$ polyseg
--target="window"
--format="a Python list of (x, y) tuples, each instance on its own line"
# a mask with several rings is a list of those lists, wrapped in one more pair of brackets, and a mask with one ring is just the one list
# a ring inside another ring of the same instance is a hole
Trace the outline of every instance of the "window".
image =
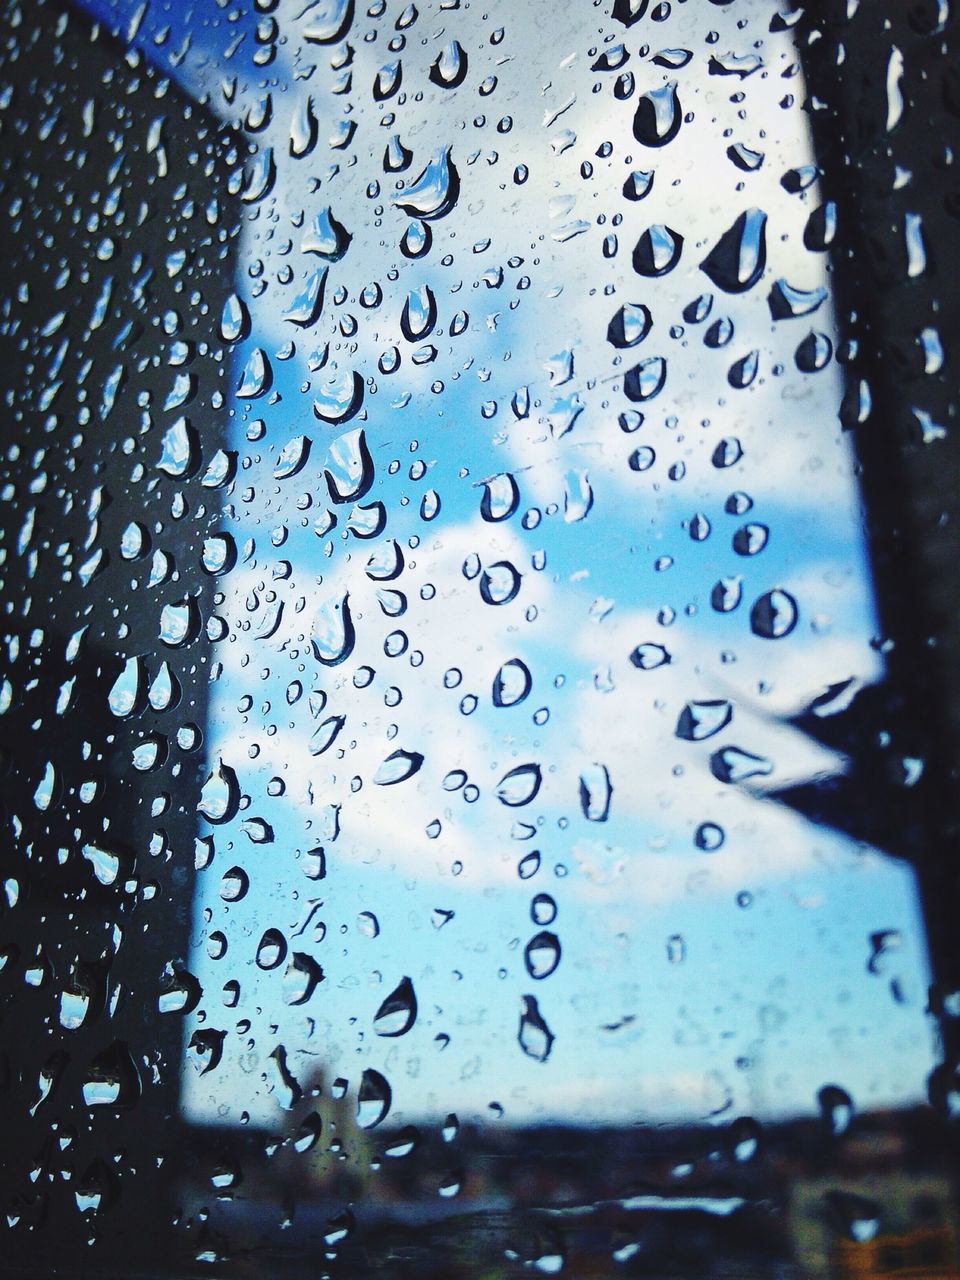
[(950, 1154), (957, 982), (950, 839), (955, 827), (955, 380), (951, 378), (954, 89), (946, 6), (793, 9), (757, 0), (616, 0), (581, 8), (337, 0), (90, 0), (8, 5), (0, 61), (0, 198), (11, 240), (0, 305), (7, 374), (2, 478), (4, 914), (0, 917), (7, 1269), (21, 1274), (258, 1275), (863, 1275), (958, 1267)]

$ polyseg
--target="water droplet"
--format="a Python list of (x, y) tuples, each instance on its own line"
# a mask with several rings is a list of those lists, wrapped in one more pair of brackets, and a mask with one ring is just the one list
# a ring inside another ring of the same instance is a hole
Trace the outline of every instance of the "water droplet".
[(353, 1213), (349, 1210), (344, 1210), (328, 1220), (323, 1235), (323, 1241), (326, 1247), (330, 1249), (346, 1240), (354, 1231), (356, 1223)]
[(322, 754), (332, 746), (344, 725), (346, 717), (342, 715), (336, 715), (325, 718), (310, 737), (309, 750), (311, 755), (318, 756)]
[(755, 54), (737, 54), (729, 52), (722, 55), (712, 55), (709, 61), (708, 70), (710, 75), (733, 76), (743, 79), (752, 74), (763, 66), (762, 58)]
[(684, 240), (681, 235), (663, 224), (653, 224), (641, 236), (634, 247), (632, 259), (634, 270), (642, 276), (651, 278), (665, 275), (676, 267), (681, 257)]
[(513, 515), (519, 504), (519, 490), (515, 479), (510, 473), (502, 473), (483, 482), (483, 492), (480, 509), (482, 518), (490, 522), (502, 521)]
[(286, 1005), (296, 1007), (304, 1004), (309, 1000), (318, 984), (323, 980), (324, 974), (320, 965), (307, 953), (293, 952), (285, 970), (282, 983), (283, 1000)]
[(417, 1015), (417, 1001), (413, 985), (409, 977), (404, 976), (393, 991), (382, 1002), (374, 1018), (374, 1029), (377, 1035), (384, 1037), (398, 1037), (407, 1033), (415, 1023)]
[(751, 778), (769, 775), (773, 770), (773, 763), (765, 758), (743, 750), (733, 745), (714, 752), (710, 759), (711, 774), (719, 781), (730, 784), (738, 784)]
[(272, 192), (276, 179), (276, 166), (272, 147), (264, 147), (249, 166), (246, 184), (240, 198), (246, 203), (252, 204), (266, 198)]
[(245, 896), (249, 888), (249, 878), (241, 866), (234, 866), (225, 872), (221, 880), (220, 895), (223, 901), (234, 902), (242, 900)]
[(759, 351), (755, 349), (738, 360), (730, 367), (727, 377), (728, 383), (736, 389), (744, 389), (750, 386), (756, 377), (759, 365)]
[[(387, 541), (369, 556), (365, 570), (368, 577), (375, 581), (389, 581), (398, 577), (404, 568), (404, 560), (402, 551), (399, 545), (394, 539)], [(393, 596), (398, 596), (402, 599), (401, 592), (389, 593)], [(404, 608), (399, 608), (392, 613), (402, 613)]]
[(357, 371), (347, 371), (341, 374), (334, 375), (321, 385), (313, 403), (313, 410), (316, 417), (321, 420), (336, 425), (350, 420), (361, 408), (364, 396), (363, 380)]
[(301, 251), (315, 254), (332, 262), (341, 260), (347, 250), (352, 238), (343, 225), (335, 218), (330, 207), (326, 206), (315, 216), (312, 226), (301, 242)]
[(492, 696), (494, 707), (509, 707), (519, 704), (528, 696), (532, 686), (532, 677), (528, 667), (519, 659), (510, 659), (501, 666), (494, 678)]
[(181, 647), (193, 641), (199, 633), (201, 624), (199, 612), (195, 601), (189, 598), (177, 603), (168, 603), (161, 609), (159, 635), (162, 642), (170, 647)]
[(724, 437), (716, 446), (711, 457), (712, 465), (719, 469), (725, 469), (735, 465), (743, 458), (744, 451), (740, 440), (736, 437)]
[(122, 1041), (115, 1041), (108, 1049), (93, 1060), (84, 1077), (82, 1085), (82, 1094), (85, 1105), (90, 1108), (97, 1107), (125, 1108), (133, 1106), (139, 1099), (142, 1089), (139, 1072), (127, 1046)]
[(388, 1139), (384, 1154), (393, 1159), (403, 1158), (409, 1155), (416, 1149), (420, 1142), (420, 1132), (412, 1126), (406, 1126)]
[(727, 700), (689, 701), (680, 713), (675, 732), (677, 737), (689, 741), (702, 741), (718, 733), (732, 721), (733, 705)]
[(431, 82), (443, 88), (456, 88), (465, 80), (468, 68), (468, 57), (459, 42), (454, 40), (445, 46), (431, 65), (429, 75)]
[(99, 844), (89, 843), (82, 846), (81, 852), (83, 857), (88, 861), (98, 882), (108, 887), (117, 882), (123, 866), (124, 860), (121, 854), (114, 850), (109, 849)]
[(273, 927), (264, 931), (257, 948), (256, 957), (256, 963), (259, 968), (266, 971), (272, 970), (278, 967), (286, 957), (287, 945), (282, 933)]
[(740, 215), (720, 239), (701, 264), (701, 268), (716, 286), (729, 293), (741, 293), (752, 287), (762, 275), (766, 265), (766, 247), (765, 238), (766, 214), (758, 208), (750, 208)]
[(628, 28), (640, 20), (646, 15), (650, 0), (614, 0), (611, 16)]
[(375, 772), (373, 780), (375, 784), (383, 786), (395, 785), (408, 779), (416, 774), (420, 769), (423, 763), (423, 756), (419, 753), (398, 749), (388, 755)]
[(201, 484), (206, 488), (219, 488), (227, 485), (234, 476), (236, 461), (236, 455), (218, 448), (212, 458), (201, 480)]
[(812, 330), (801, 342), (798, 346), (795, 353), (795, 361), (798, 369), (804, 373), (812, 373), (822, 370), (829, 362), (833, 353), (833, 345), (828, 335)]
[(156, 711), (164, 711), (168, 709), (179, 701), (181, 694), (179, 683), (170, 668), (169, 664), (165, 660), (161, 664), (148, 692), (148, 700), (152, 708)]
[(710, 314), (713, 304), (713, 294), (705, 293), (700, 295), (685, 307), (682, 314), (684, 321), (688, 324), (698, 324), (703, 322)]
[(212, 575), (220, 575), (229, 571), (235, 563), (237, 556), (235, 542), (230, 534), (215, 534), (204, 539), (201, 555), (201, 562), (204, 570)]
[(230, 293), (220, 313), (220, 337), (226, 342), (236, 342), (250, 333), (250, 314), (247, 310), (246, 303), (235, 293)]
[(769, 530), (767, 526), (753, 521), (741, 527), (733, 535), (732, 544), (733, 550), (739, 555), (747, 557), (759, 554), (767, 544), (769, 537)]
[(624, 378), (624, 393), (632, 402), (643, 402), (654, 398), (662, 389), (666, 381), (667, 365), (665, 358), (659, 357), (651, 357), (641, 362), (628, 371)]
[(654, 170), (649, 171), (633, 171), (623, 184), (622, 193), (626, 199), (634, 202), (644, 199), (653, 188), (654, 178)]
[(111, 688), (108, 697), (108, 706), (115, 717), (126, 717), (132, 715), (140, 706), (144, 691), (145, 671), (142, 659), (138, 657), (131, 657), (126, 662)]
[(679, 131), (682, 121), (682, 111), (677, 93), (677, 81), (671, 81), (640, 96), (633, 122), (634, 137), (642, 144), (649, 147), (662, 147), (674, 139)]
[(655, 464), (656, 456), (654, 449), (649, 446), (641, 446), (630, 454), (628, 460), (628, 464), (631, 470), (639, 473), (650, 469)]
[(584, 769), (580, 775), (579, 794), (581, 809), (585, 818), (595, 822), (604, 822), (608, 819), (613, 790), (608, 770), (605, 765), (595, 763)]
[[(300, 293), (296, 295), (289, 308), (284, 314), (285, 320), (301, 328), (313, 326), (319, 318), (323, 307), (324, 293), (327, 271), (327, 267), (320, 267), (313, 271), (308, 277)], [(245, 394), (240, 390), (239, 395)]]
[(417, 289), (409, 292), (403, 308), (401, 319), (401, 328), (405, 338), (409, 341), (418, 341), (427, 336), (435, 327), (437, 316), (437, 306), (433, 292), (427, 285), (422, 285)]
[(556, 934), (544, 930), (535, 935), (525, 946), (524, 959), (527, 970), (531, 978), (541, 980), (549, 976), (556, 970), (561, 958), (561, 946)]
[(834, 201), (827, 201), (810, 214), (804, 232), (804, 246), (813, 252), (824, 252), (831, 246), (836, 237), (838, 226), (837, 207)]
[(771, 316), (776, 321), (810, 315), (818, 309), (828, 296), (828, 290), (823, 286), (808, 290), (803, 290), (793, 287), (785, 280), (781, 278), (774, 283), (768, 296), (768, 304)]
[(433, 242), (433, 234), (428, 224), (420, 221), (410, 221), (401, 239), (400, 248), (404, 256), (413, 259), (421, 257), (429, 251)]
[(830, 1084), (820, 1089), (817, 1095), (821, 1116), (831, 1136), (838, 1137), (845, 1133), (849, 1127), (854, 1113), (854, 1104), (847, 1091), (836, 1085)]
[(308, 95), (299, 95), (292, 114), (289, 132), (289, 153), (292, 158), (301, 158), (310, 154), (316, 145), (318, 138), (318, 123), (314, 112), (313, 99)]
[(460, 185), (459, 176), (451, 158), (451, 147), (437, 151), (428, 165), (419, 176), (394, 199), (394, 203), (410, 216), (430, 220), (445, 216), (453, 209), (459, 196)]
[(630, 655), (630, 661), (636, 668), (646, 671), (652, 670), (671, 662), (671, 656), (663, 646), (650, 642), (637, 645)]
[(764, 153), (750, 148), (741, 142), (730, 145), (727, 149), (726, 155), (736, 167), (744, 172), (755, 172), (762, 166), (764, 159)]
[(273, 378), (271, 366), (265, 352), (259, 347), (253, 350), (248, 359), (236, 391), (238, 397), (250, 399), (258, 398), (266, 394), (272, 386)]
[(383, 166), (385, 172), (399, 172), (405, 170), (412, 161), (412, 152), (402, 144), (399, 135), (393, 134), (390, 139), (384, 153)]
[(329, 666), (338, 665), (347, 659), (353, 651), (356, 636), (349, 604), (349, 592), (345, 590), (338, 595), (330, 598), (315, 613), (311, 629), (311, 642), (314, 654), (318, 660)]
[(329, 447), (324, 467), (331, 499), (336, 504), (356, 501), (365, 496), (374, 480), (374, 467), (363, 429), (355, 429), (337, 438)]
[(639, 303), (624, 303), (609, 322), (607, 333), (607, 341), (616, 348), (623, 349), (635, 346), (645, 339), (652, 326), (652, 317), (648, 307)]
[(750, 619), (751, 630), (757, 635), (767, 639), (778, 639), (789, 635), (794, 629), (798, 620), (798, 609), (797, 602), (791, 594), (781, 588), (775, 588), (760, 596), (751, 608)]
[(593, 506), (594, 496), (587, 473), (583, 471), (573, 471), (567, 473), (564, 478), (563, 510), (565, 522), (569, 524), (578, 522), (586, 518)]
[(709, 821), (702, 823), (698, 826), (694, 836), (695, 846), (705, 852), (715, 852), (722, 846), (725, 840), (725, 831), (717, 824)]
[(497, 796), (503, 804), (513, 807), (523, 806), (531, 802), (539, 791), (542, 780), (540, 766), (534, 763), (528, 763), (513, 768), (502, 777), (497, 789)]
[(361, 911), (357, 917), (357, 928), (359, 933), (366, 938), (376, 938), (380, 932), (380, 927), (376, 916), (371, 911)]
[(487, 567), (480, 576), (480, 594), (485, 603), (496, 606), (504, 605), (512, 601), (519, 591), (521, 583), (521, 575), (509, 561), (499, 561)]
[(157, 468), (173, 478), (183, 478), (193, 473), (199, 462), (199, 445), (196, 433), (185, 418), (180, 418), (166, 431), (162, 439), (162, 453)]
[(544, 1062), (548, 1059), (555, 1038), (540, 1013), (537, 1000), (534, 996), (524, 995), (522, 999), (522, 1010), (518, 1035), (518, 1043), (525, 1054), (539, 1062)]
[(374, 1069), (369, 1068), (364, 1070), (358, 1092), (357, 1107), (357, 1122), (362, 1129), (370, 1129), (376, 1127), (388, 1114), (392, 1099), (392, 1093), (389, 1083), (383, 1075)]
[(539, 851), (533, 851), (522, 858), (519, 863), (517, 868), (519, 879), (524, 880), (532, 878), (539, 870), (541, 863), (541, 856)]
[(382, 65), (375, 76), (373, 88), (373, 96), (376, 101), (385, 101), (398, 91), (402, 80), (402, 63), (398, 60)]
[(220, 760), (216, 769), (210, 773), (201, 791), (201, 796), (197, 806), (197, 812), (203, 815), (209, 822), (218, 824), (229, 821), (236, 815), (240, 801), (240, 788), (235, 771)]
[(619, 70), (629, 60), (630, 54), (622, 43), (611, 46), (604, 50), (591, 65), (591, 71), (612, 71)]
[(318, 0), (315, 4), (308, 5), (309, 19), (303, 30), (303, 36), (309, 43), (333, 44), (342, 39), (346, 34), (353, 20), (354, 8), (354, 0)]
[(138, 522), (131, 521), (125, 528), (121, 537), (120, 550), (121, 557), (129, 562), (138, 559), (147, 554), (150, 548), (150, 535), (146, 528)]

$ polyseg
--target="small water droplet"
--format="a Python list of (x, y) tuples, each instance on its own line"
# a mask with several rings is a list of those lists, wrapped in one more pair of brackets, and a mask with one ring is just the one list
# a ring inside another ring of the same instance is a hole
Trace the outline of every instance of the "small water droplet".
[(773, 763), (764, 757), (756, 755), (735, 746), (721, 748), (710, 756), (710, 767), (712, 775), (719, 781), (730, 784), (738, 784), (752, 778), (770, 775), (773, 770)]
[(613, 791), (608, 768), (602, 764), (593, 764), (582, 771), (579, 783), (579, 794), (581, 809), (585, 818), (590, 821), (603, 822), (608, 819)]
[(375, 784), (383, 786), (393, 785), (405, 781), (416, 774), (420, 769), (423, 763), (423, 757), (420, 753), (397, 749), (384, 759), (378, 768), (373, 779)]
[(384, 999), (374, 1017), (374, 1029), (377, 1035), (384, 1037), (398, 1037), (407, 1033), (415, 1023), (417, 1015), (417, 1000), (411, 980), (405, 976), (391, 993)]
[(452, 210), (458, 200), (460, 187), (459, 176), (451, 157), (451, 148), (447, 147), (436, 152), (430, 162), (420, 175), (394, 199), (394, 203), (411, 217), (433, 220), (444, 216)]
[(763, 273), (766, 263), (766, 249), (765, 236), (766, 214), (758, 208), (750, 208), (740, 215), (723, 235), (701, 264), (701, 268), (716, 286), (730, 293), (741, 293), (752, 287)]
[(682, 111), (677, 92), (677, 81), (670, 81), (665, 84), (646, 93), (639, 98), (633, 122), (634, 137), (643, 145), (656, 148), (665, 146), (677, 136), (682, 123)]
[(282, 933), (274, 928), (268, 928), (263, 934), (258, 945), (256, 955), (256, 963), (259, 968), (266, 971), (272, 970), (278, 967), (286, 957), (287, 945)]
[(513, 807), (523, 806), (531, 802), (539, 791), (542, 780), (540, 766), (534, 763), (526, 763), (512, 769), (502, 776), (497, 789), (497, 796), (503, 804)]
[(388, 1114), (392, 1099), (392, 1093), (389, 1083), (383, 1075), (374, 1069), (369, 1068), (364, 1070), (358, 1092), (357, 1107), (357, 1122), (362, 1129), (370, 1129), (376, 1127)]
[(356, 636), (349, 604), (349, 593), (345, 590), (327, 601), (315, 613), (311, 629), (311, 642), (314, 654), (318, 660), (329, 666), (335, 666), (346, 660), (353, 651)]
[(541, 980), (549, 976), (556, 970), (561, 958), (561, 948), (560, 941), (554, 933), (543, 930), (537, 934), (527, 943), (524, 953), (524, 959), (527, 970), (531, 978)]
[(775, 588), (760, 596), (751, 608), (750, 619), (751, 630), (757, 635), (767, 639), (778, 639), (789, 635), (794, 629), (798, 620), (798, 609), (797, 602), (791, 594), (781, 588)]
[(498, 561), (486, 568), (480, 576), (480, 594), (485, 603), (496, 606), (507, 604), (515, 598), (520, 589), (521, 577), (516, 568), (508, 561)]
[(712, 700), (688, 702), (680, 713), (675, 732), (678, 738), (696, 742), (705, 740), (719, 732), (731, 722), (733, 711), (732, 704), (727, 700)]
[(201, 791), (201, 796), (197, 806), (197, 812), (203, 815), (209, 822), (218, 824), (229, 821), (236, 815), (240, 801), (240, 788), (235, 771), (220, 760), (216, 769), (210, 773)]
[(528, 667), (519, 659), (510, 659), (501, 666), (493, 682), (492, 698), (495, 707), (508, 707), (520, 704), (528, 695), (532, 686), (532, 677)]
[(467, 74), (468, 66), (467, 54), (455, 39), (443, 48), (430, 67), (429, 76), (432, 83), (444, 88), (454, 88), (462, 84)]
[(539, 1062), (545, 1062), (549, 1057), (555, 1038), (540, 1013), (536, 998), (525, 994), (522, 998), (522, 1009), (518, 1034), (518, 1043), (525, 1054)]

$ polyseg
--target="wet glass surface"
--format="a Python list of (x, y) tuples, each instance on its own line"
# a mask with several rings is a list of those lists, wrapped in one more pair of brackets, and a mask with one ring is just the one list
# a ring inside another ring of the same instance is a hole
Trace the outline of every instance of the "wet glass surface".
[(957, 1274), (954, 1162), (960, 972), (953, 938), (957, 699), (954, 309), (956, 84), (947, 4), (794, 9), (758, 0), (617, 1), (586, 7), (264, 0), (251, 4), (47, 0), (5, 7), (0, 65), (0, 197), (10, 242), (0, 295), (5, 384), (0, 517), (3, 914), (0, 919), (4, 1249), (0, 1272), (147, 1276), (844, 1276)]

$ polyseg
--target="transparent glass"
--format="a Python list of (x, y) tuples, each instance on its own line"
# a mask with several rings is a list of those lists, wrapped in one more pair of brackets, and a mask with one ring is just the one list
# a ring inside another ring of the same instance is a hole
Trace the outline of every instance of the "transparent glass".
[(5, 776), (2, 983), (7, 1255), (0, 1272), (81, 1275), (680, 1276), (955, 1276), (954, 1136), (957, 962), (952, 933), (956, 747), (952, 331), (950, 134), (956, 114), (947, 5), (789, 8), (761, 0), (620, 0), (587, 6), (260, 0), (252, 4), (45, 0), (6, 6), (0, 60), (1, 199), (11, 235), (0, 309), (7, 375), (3, 453), (0, 760)]

